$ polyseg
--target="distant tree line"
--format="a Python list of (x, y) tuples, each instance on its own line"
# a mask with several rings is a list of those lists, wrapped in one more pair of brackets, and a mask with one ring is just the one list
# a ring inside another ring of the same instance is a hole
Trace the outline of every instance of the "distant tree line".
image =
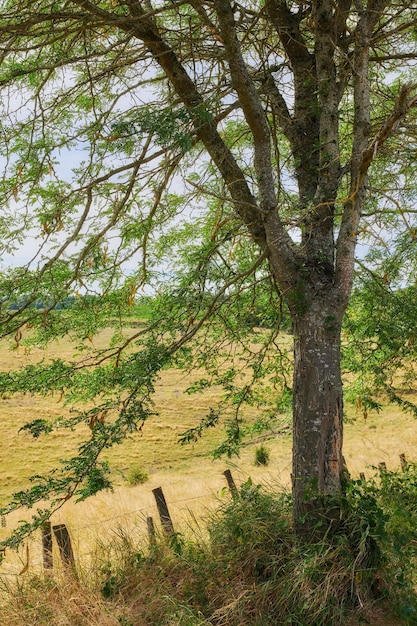
[[(30, 297), (23, 296), (14, 302), (8, 303), (7, 307), (9, 310), (16, 311), (26, 307), (29, 301), (30, 303), (27, 308), (43, 310), (45, 309), (58, 310), (68, 309), (72, 308), (76, 300), (76, 296), (70, 296), (66, 297), (61, 301), (55, 304), (50, 300), (48, 300), (41, 298), (36, 299), (34, 302), (30, 302)], [(86, 296), (86, 298), (92, 298), (92, 296)]]

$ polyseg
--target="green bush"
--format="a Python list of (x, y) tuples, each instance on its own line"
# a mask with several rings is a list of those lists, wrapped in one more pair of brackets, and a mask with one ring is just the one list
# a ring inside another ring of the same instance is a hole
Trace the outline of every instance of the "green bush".
[(270, 456), (270, 452), (269, 450), (266, 446), (262, 445), (255, 449), (255, 460), (254, 462), (256, 466), (266, 466), (269, 464)]
[(131, 486), (135, 486), (144, 483), (148, 481), (149, 477), (148, 473), (140, 467), (132, 467), (129, 471), (126, 477), (127, 482)]
[(372, 585), (377, 584), (380, 592), (388, 597), (399, 616), (406, 620), (407, 625), (417, 624), (416, 570), (417, 558), (417, 463), (406, 463), (401, 470), (389, 471), (383, 466), (374, 469), (374, 475), (366, 480), (352, 481), (348, 486), (346, 497), (353, 523), (356, 527), (356, 535), (366, 537), (369, 546), (373, 546), (374, 561), (372, 576)]
[(329, 531), (320, 538), (301, 542), (293, 533), (291, 496), (285, 493), (271, 493), (248, 480), (232, 499), (226, 501), (208, 522), (208, 534), (198, 540), (181, 537), (181, 550), (177, 549), (171, 542), (163, 538), (143, 561), (135, 564), (134, 572), (117, 575), (117, 590), (146, 588), (142, 610), (148, 622), (160, 626), (178, 622), (179, 615), (185, 624), (226, 624), (230, 626), (264, 626), (268, 624), (288, 624), (311, 626), (346, 625), (355, 614), (359, 620), (365, 609), (379, 602), (388, 612), (387, 603), (410, 626), (417, 624), (417, 609), (415, 565), (417, 561), (417, 466), (409, 464), (404, 471), (392, 472), (377, 469), (368, 480), (346, 480), (346, 494), (324, 502), (323, 515), (341, 510)]

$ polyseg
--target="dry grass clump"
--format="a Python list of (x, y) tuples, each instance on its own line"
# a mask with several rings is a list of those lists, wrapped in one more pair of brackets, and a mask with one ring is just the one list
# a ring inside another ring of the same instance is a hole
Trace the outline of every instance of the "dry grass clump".
[(27, 578), (18, 579), (16, 583), (1, 581), (3, 594), (1, 606), (1, 625), (8, 626), (120, 626), (123, 622), (119, 619), (123, 617), (123, 609), (115, 610), (114, 603), (110, 604), (99, 593), (95, 593), (86, 583), (76, 577), (71, 573), (64, 577), (54, 578), (47, 576), (31, 576)]

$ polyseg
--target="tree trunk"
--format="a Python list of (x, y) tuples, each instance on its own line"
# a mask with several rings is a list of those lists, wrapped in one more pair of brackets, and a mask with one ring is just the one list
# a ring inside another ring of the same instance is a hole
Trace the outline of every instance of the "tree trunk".
[(341, 493), (343, 462), (342, 450), (343, 436), (343, 400), (340, 364), (341, 324), (342, 315), (334, 313), (330, 306), (326, 306), (321, 302), (309, 307), (307, 314), (294, 318), (294, 372), (293, 405), (293, 472), (292, 477), (294, 505), (293, 509), (295, 533), (301, 536), (320, 535), (328, 530), (336, 513), (328, 504), (326, 496)]

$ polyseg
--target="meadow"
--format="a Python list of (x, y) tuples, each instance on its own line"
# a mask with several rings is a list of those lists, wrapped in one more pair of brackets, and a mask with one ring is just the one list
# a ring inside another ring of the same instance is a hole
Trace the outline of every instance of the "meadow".
[[(180, 445), (177, 440), (183, 431), (195, 425), (221, 395), (220, 389), (212, 388), (200, 394), (190, 395), (184, 392), (199, 372), (188, 374), (174, 369), (162, 372), (156, 387), (155, 399), (155, 416), (146, 423), (142, 431), (107, 453), (114, 489), (101, 493), (82, 503), (67, 502), (52, 518), (52, 524), (65, 523), (70, 531), (78, 567), (88, 568), (97, 557), (97, 545), (103, 547), (126, 537), (143, 546), (147, 545), (146, 517), (153, 516), (158, 528), (158, 517), (151, 489), (162, 486), (177, 531), (183, 535), (203, 534), (206, 521), (228, 495), (223, 471), (228, 467), (239, 487), (251, 477), (254, 484), (262, 484), (275, 491), (290, 490), (291, 456), (291, 419), (289, 414), (279, 415), (272, 430), (254, 436), (245, 442), (238, 458), (213, 460), (210, 453), (224, 437), (221, 427), (209, 430), (194, 444)], [(76, 432), (64, 430), (34, 439), (21, 429), (27, 421), (39, 418), (53, 419), (70, 411), (57, 394), (44, 397), (20, 394), (16, 396), (4, 395), (0, 400), (2, 404), (0, 466), (1, 483), (0, 500), (4, 506), (12, 493), (28, 486), (30, 475), (49, 471), (62, 459), (74, 453), (83, 436), (88, 435), (87, 424)], [(387, 403), (380, 413), (370, 412), (366, 419), (358, 407), (348, 404), (346, 410), (345, 443), (344, 453), (348, 469), (353, 477), (373, 471), (369, 468), (385, 461), (388, 468), (398, 468), (400, 452), (412, 461), (415, 457), (417, 433), (413, 419)], [(18, 368), (37, 360), (73, 356), (74, 346), (68, 341), (53, 342), (46, 351), (36, 346), (29, 351), (23, 346), (13, 349), (4, 343), (0, 350), (0, 368), (4, 370)], [(36, 574), (42, 571), (41, 537), (36, 534), (16, 554), (9, 551), (0, 569), (0, 579), (8, 584), (19, 579), (20, 572), (29, 571)], [(4, 538), (19, 520), (30, 518), (30, 511), (18, 511), (7, 517), (7, 526), (0, 529), (0, 538)], [(264, 466), (255, 464), (255, 453), (261, 444), (269, 451), (269, 463)], [(106, 329), (95, 340), (97, 347), (108, 342), (111, 332)], [(145, 472), (147, 479), (141, 484), (132, 485), (132, 476)], [(291, 337), (282, 336), (283, 346), (290, 346)], [(249, 421), (257, 415), (252, 408), (246, 412)]]
[[(153, 506), (152, 488), (163, 486), (168, 502), (187, 502), (184, 514), (175, 513), (181, 520), (187, 516), (189, 498), (194, 498), (193, 513), (198, 516), (220, 496), (226, 483), (222, 472), (230, 466), (238, 484), (243, 482), (250, 476), (254, 481), (289, 488), (291, 467), (291, 427), (289, 415), (279, 416), (280, 427), (253, 437), (245, 443), (238, 458), (214, 460), (209, 454), (220, 442), (224, 434), (221, 427), (208, 430), (203, 437), (193, 444), (182, 445), (178, 443), (179, 435), (188, 428), (194, 426), (220, 396), (220, 390), (215, 388), (191, 395), (184, 393), (192, 381), (191, 375), (179, 370), (162, 371), (155, 393), (155, 416), (146, 423), (142, 431), (134, 434), (125, 443), (110, 450), (105, 457), (109, 464), (115, 491), (100, 494), (87, 502), (78, 504), (68, 503), (56, 516), (57, 523), (76, 519), (78, 526), (100, 525), (100, 519), (116, 518), (120, 521), (127, 512)], [(88, 435), (88, 425), (73, 433), (65, 430), (35, 439), (20, 428), (28, 421), (40, 418), (52, 419), (69, 413), (70, 408), (63, 405), (59, 395), (44, 396), (20, 395), (1, 397), (0, 435), (2, 443), (0, 454), (0, 471), (1, 479), (0, 502), (4, 506), (11, 494), (28, 486), (29, 476), (50, 470), (62, 459), (74, 453), (83, 436)], [(393, 469), (398, 466), (400, 452), (410, 459), (414, 459), (417, 442), (417, 430), (413, 419), (391, 405), (386, 405), (380, 413), (370, 412), (366, 419), (357, 407), (347, 404), (344, 454), (349, 471), (354, 476), (367, 471), (367, 467), (384, 462)], [(69, 341), (61, 340), (50, 345), (46, 351), (35, 347), (29, 351), (23, 346), (13, 349), (4, 343), (0, 350), (0, 368), (4, 370), (19, 368), (35, 360), (72, 357), (75, 348)], [(268, 449), (271, 458), (266, 466), (255, 466), (255, 451), (262, 442)], [(130, 476), (139, 470), (145, 472), (150, 477), (143, 485), (130, 486)], [(111, 332), (106, 329), (94, 340), (98, 347), (108, 342)], [(16, 513), (11, 516), (9, 525), (23, 516)], [(281, 341), (288, 346), (290, 339), (284, 335)], [(248, 410), (248, 419), (253, 418), (253, 411)], [(2, 528), (1, 536), (8, 532)]]

